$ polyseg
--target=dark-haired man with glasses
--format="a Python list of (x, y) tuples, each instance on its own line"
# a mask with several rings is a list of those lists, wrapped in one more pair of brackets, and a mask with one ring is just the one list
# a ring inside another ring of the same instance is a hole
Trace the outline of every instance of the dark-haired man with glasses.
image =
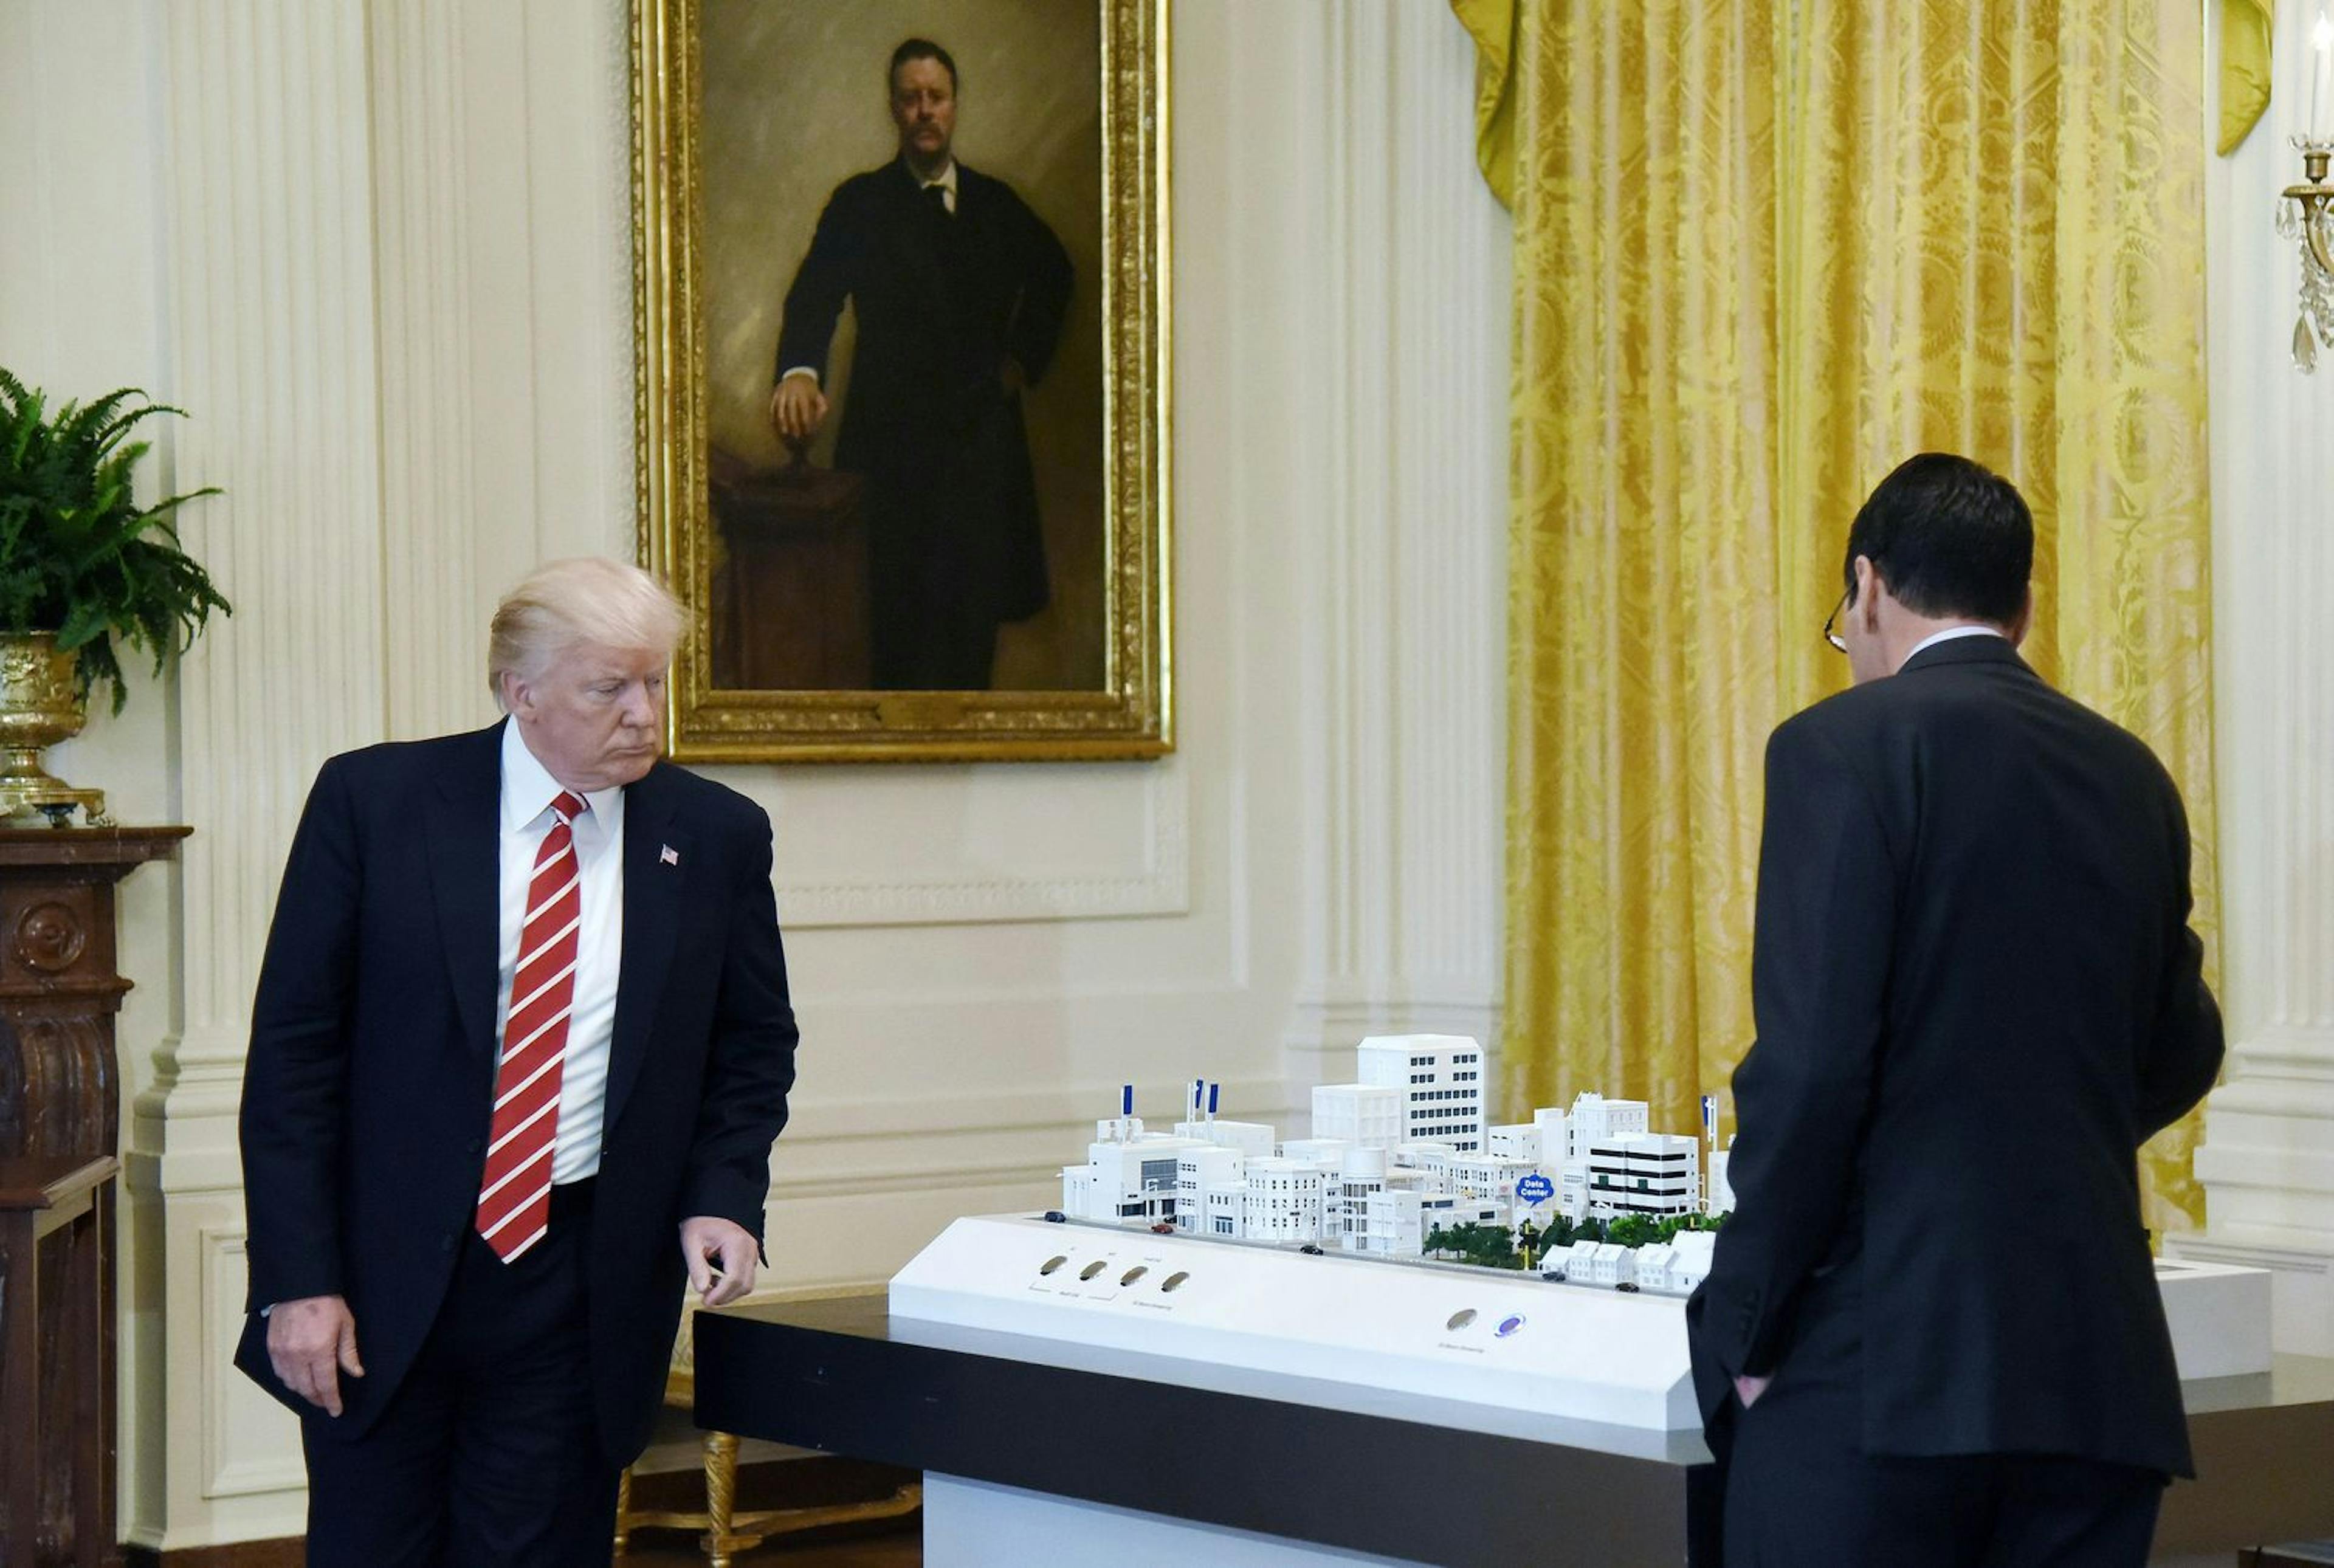
[(1733, 1078), (1740, 1134), (1729, 1167), (1738, 1205), (1689, 1310), (1697, 1390), (1713, 1448), (1726, 1458), (1724, 1547), (1729, 1564), (2142, 1564), (2167, 1476), (2193, 1473), (2177, 1380), (2138, 1202), (2136, 1148), (2201, 1099), (2219, 1069), (2223, 1036), (2192, 929), (2187, 821), (2175, 784), (2143, 742), (2044, 684), (2016, 652), (2031, 619), (2032, 520), (2015, 486), (1967, 458), (1930, 452), (1889, 474), (1853, 521), (1839, 602), (1823, 634), (1849, 658), (1856, 685), (1780, 725), (1770, 741), (1753, 966), (1756, 1042)]

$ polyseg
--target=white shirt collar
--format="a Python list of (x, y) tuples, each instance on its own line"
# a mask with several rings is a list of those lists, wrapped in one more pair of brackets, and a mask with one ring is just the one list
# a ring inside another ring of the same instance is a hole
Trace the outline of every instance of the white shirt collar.
[(926, 178), (916, 171), (912, 166), (908, 166), (908, 171), (921, 189), (936, 186), (945, 188), (952, 203), (959, 192), (958, 167), (951, 157), (942, 174), (935, 178)]
[[(501, 752), (501, 817), (506, 832), (518, 832), (542, 816), (564, 787), (544, 766), (528, 747), (516, 717), (506, 717)], [(623, 785), (584, 793), (590, 817), (603, 824), (613, 822), (622, 798)]]
[(1995, 627), (1975, 624), (1965, 624), (1948, 628), (1932, 634), (1914, 646), (1899, 664), (1898, 669), (1927, 649), (1953, 640), (1976, 636), (1992, 636), (2008, 640), (2005, 634)]

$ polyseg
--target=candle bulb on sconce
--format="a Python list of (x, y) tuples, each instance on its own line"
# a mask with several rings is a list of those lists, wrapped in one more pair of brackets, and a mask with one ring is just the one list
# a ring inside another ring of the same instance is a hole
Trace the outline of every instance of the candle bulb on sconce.
[(2320, 118), (2320, 106), (2326, 101), (2327, 82), (2329, 68), (2334, 68), (2334, 20), (2330, 20), (2325, 6), (2321, 5), (2310, 34), (2310, 93), (2305, 136), (2310, 141), (2322, 144), (2328, 139), (2324, 123)]

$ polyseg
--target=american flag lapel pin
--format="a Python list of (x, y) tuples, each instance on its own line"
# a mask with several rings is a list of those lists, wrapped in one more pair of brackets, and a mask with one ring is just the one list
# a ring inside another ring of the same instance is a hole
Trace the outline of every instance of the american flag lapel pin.
[(680, 858), (676, 850), (669, 844), (661, 846), (660, 859), (661, 864), (677, 867), (680, 862)]

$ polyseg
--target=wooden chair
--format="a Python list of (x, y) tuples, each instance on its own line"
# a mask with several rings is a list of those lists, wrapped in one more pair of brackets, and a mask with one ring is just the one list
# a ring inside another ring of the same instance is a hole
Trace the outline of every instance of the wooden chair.
[[(921, 1482), (903, 1484), (888, 1497), (838, 1505), (737, 1512), (736, 1507), (738, 1438), (733, 1434), (705, 1429), (701, 1435), (706, 1506), (701, 1510), (635, 1509), (632, 1505), (632, 1474), (628, 1467), (620, 1479), (614, 1547), (622, 1554), (633, 1529), (652, 1528), (700, 1531), (699, 1544), (710, 1568), (732, 1568), (734, 1554), (752, 1548), (772, 1536), (838, 1524), (900, 1516), (921, 1507)], [(665, 1394), (666, 1406), (690, 1409), (694, 1403), (693, 1325), (695, 1308), (683, 1313)]]

